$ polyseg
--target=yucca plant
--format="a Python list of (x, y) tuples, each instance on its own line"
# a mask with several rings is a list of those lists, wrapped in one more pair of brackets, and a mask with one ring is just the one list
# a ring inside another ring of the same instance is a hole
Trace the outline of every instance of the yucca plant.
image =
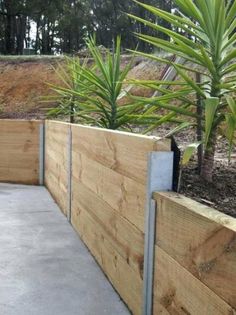
[[(158, 119), (149, 130), (169, 121), (178, 115), (186, 118), (183, 127), (193, 124), (199, 118), (194, 108), (197, 103), (194, 95), (198, 95), (202, 100), (203, 115), (202, 119), (204, 134), (204, 157), (201, 172), (202, 176), (208, 181), (212, 181), (212, 174), (214, 163), (214, 158), (218, 132), (223, 132), (229, 141), (231, 151), (235, 140), (236, 119), (235, 102), (228, 96), (235, 91), (236, 77), (236, 66), (234, 62), (236, 55), (236, 32), (236, 1), (228, 0), (174, 0), (177, 10), (173, 13), (166, 12), (149, 5), (135, 1), (139, 5), (152, 13), (158, 18), (164, 19), (172, 26), (172, 30), (130, 14), (130, 17), (152, 28), (169, 36), (170, 40), (165, 40), (143, 34), (136, 34), (140, 40), (147, 42), (157, 48), (180, 57), (184, 60), (184, 64), (179, 64), (166, 58), (162, 58), (140, 52), (141, 55), (174, 67), (180, 79), (174, 82), (137, 82), (136, 83), (159, 90), (158, 96), (151, 99), (141, 98), (135, 100), (145, 105), (147, 115), (154, 114), (159, 107), (170, 112)], [(198, 83), (194, 78), (197, 72), (202, 74), (202, 82)], [(166, 85), (170, 86), (177, 85), (178, 89), (167, 89)], [(171, 101), (175, 99), (175, 105)]]
[[(83, 69), (89, 67), (87, 58), (82, 61), (77, 57), (75, 58), (70, 58), (66, 57), (65, 65), (58, 64), (56, 68), (54, 68), (56, 75), (61, 82), (61, 85), (57, 85), (48, 83), (52, 91), (55, 92), (53, 95), (47, 96), (43, 98), (44, 102), (56, 103), (57, 106), (49, 109), (48, 114), (47, 112), (48, 117), (66, 116), (70, 116), (70, 122), (74, 122), (76, 117), (78, 121), (78, 112), (82, 111), (80, 106), (85, 99), (82, 95), (86, 92), (89, 83), (86, 80), (82, 75)], [(74, 93), (74, 91), (79, 92), (79, 95)], [(89, 68), (94, 69), (93, 65)]]
[(123, 84), (132, 65), (132, 60), (121, 70), (121, 38), (118, 36), (116, 40), (116, 45), (115, 49), (111, 54), (108, 49), (104, 57), (96, 45), (95, 39), (90, 37), (87, 41), (87, 46), (95, 64), (95, 71), (90, 69), (84, 69), (82, 76), (89, 82), (89, 86), (86, 92), (87, 94), (87, 100), (84, 106), (84, 112), (89, 111), (88, 113), (89, 119), (93, 119), (93, 124), (104, 128), (113, 129), (125, 129), (129, 128), (129, 122), (131, 121), (130, 114), (134, 114), (140, 108), (140, 104), (128, 104), (123, 106), (119, 106), (118, 102), (121, 96), (124, 96), (124, 91), (122, 90)]
[(66, 112), (67, 114), (71, 107), (71, 103), (73, 103), (75, 121), (82, 123), (109, 129), (130, 129), (130, 123), (133, 119), (132, 115), (137, 114), (141, 105), (136, 103), (119, 106), (119, 100), (125, 93), (122, 87), (128, 73), (131, 67), (132, 61), (126, 65), (122, 70), (121, 67), (121, 38), (117, 37), (115, 50), (111, 53), (108, 49), (104, 56), (96, 45), (95, 39), (92, 37), (86, 40), (86, 43), (92, 59), (93, 66), (88, 67), (87, 64), (83, 64), (78, 60), (74, 60), (70, 62), (70, 68), (74, 71), (70, 71), (65, 76), (70, 79), (64, 80), (66, 85), (62, 87), (57, 87), (53, 86), (54, 91), (60, 96), (60, 105), (49, 113), (54, 114)]

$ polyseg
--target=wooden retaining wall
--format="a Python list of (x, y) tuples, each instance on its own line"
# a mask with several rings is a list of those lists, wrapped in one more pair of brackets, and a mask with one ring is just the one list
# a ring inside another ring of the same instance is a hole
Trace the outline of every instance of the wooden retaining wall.
[[(148, 152), (159, 151), (170, 151), (170, 144), (154, 137), (149, 137), (58, 122), (46, 121), (45, 126), (45, 184), (59, 205), (64, 214), (71, 219), (72, 224), (120, 295), (135, 315), (141, 315), (143, 300), (144, 227), (148, 162)], [(153, 315), (236, 315), (236, 219), (223, 214), (183, 196), (170, 192), (153, 194), (157, 208), (155, 242), (153, 300)], [(0, 181), (29, 184), (38, 184), (40, 175), (39, 159), (40, 155), (40, 127), (42, 121), (0, 120)]]
[(39, 184), (39, 151), (40, 127), (41, 121), (12, 120), (0, 120), (0, 182), (5, 182), (27, 184)]
[(165, 314), (218, 315), (231, 315), (236, 314), (236, 219), (223, 214), (213, 209), (200, 204), (186, 197), (172, 193), (155, 193), (154, 196), (157, 202), (156, 237), (155, 246), (154, 300), (154, 315)]
[[(98, 262), (120, 295), (135, 315), (142, 315), (143, 293), (144, 227), (148, 153), (152, 151), (170, 151), (170, 144), (154, 138), (57, 122), (49, 121), (46, 124), (46, 185), (66, 216), (71, 211), (71, 223)], [(232, 315), (236, 314), (236, 220), (217, 211), (174, 193), (153, 193), (157, 206), (154, 268), (153, 315)], [(71, 166), (69, 155), (70, 133), (71, 135)], [(71, 186), (67, 175), (71, 169)]]
[(140, 315), (142, 310), (143, 268), (144, 244), (144, 217), (146, 197), (147, 165), (148, 153), (152, 151), (170, 151), (170, 143), (161, 141), (157, 138), (143, 136), (76, 125), (72, 125), (49, 121), (46, 124), (46, 185), (60, 206), (64, 214), (68, 214), (69, 188), (67, 172), (68, 168), (68, 129), (71, 128), (72, 140), (72, 180), (71, 221), (73, 226), (98, 262), (118, 292), (127, 304), (134, 314)]

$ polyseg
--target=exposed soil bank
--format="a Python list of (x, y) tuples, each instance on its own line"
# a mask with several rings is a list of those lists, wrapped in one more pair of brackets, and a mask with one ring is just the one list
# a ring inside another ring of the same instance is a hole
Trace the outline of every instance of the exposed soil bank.
[[(52, 107), (56, 104), (42, 102), (42, 96), (52, 95), (53, 93), (48, 83), (59, 85), (63, 84), (55, 71), (59, 64), (63, 64), (66, 60), (62, 57), (58, 58), (54, 57), (40, 57), (34, 56), (24, 57), (16, 57), (0, 56), (0, 118), (11, 118), (20, 119), (24, 118), (29, 119), (36, 119), (45, 117), (48, 107)], [(130, 79), (136, 78), (139, 79), (152, 80), (159, 79), (163, 69), (163, 67), (152, 61), (144, 59), (140, 57), (136, 57), (133, 61), (132, 69), (128, 75)], [(134, 87), (130, 90), (135, 95), (148, 96), (152, 96), (152, 91), (139, 87)], [(121, 67), (123, 67), (133, 58), (129, 55), (123, 55)], [(121, 103), (121, 104), (126, 102), (125, 98)]]
[(53, 66), (57, 66), (58, 59), (54, 58), (27, 58), (0, 58), (0, 118), (40, 118), (44, 113), (41, 109), (50, 105), (42, 102), (42, 96), (52, 93), (47, 83), (58, 83), (59, 81), (54, 72)]

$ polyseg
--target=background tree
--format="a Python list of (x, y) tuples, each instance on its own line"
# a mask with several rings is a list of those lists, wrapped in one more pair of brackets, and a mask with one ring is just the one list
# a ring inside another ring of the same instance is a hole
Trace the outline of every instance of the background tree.
[[(76, 52), (84, 46), (84, 39), (95, 32), (97, 35), (97, 43), (111, 49), (114, 45), (113, 39), (120, 35), (122, 38), (122, 47), (134, 49), (138, 43), (137, 39), (133, 36), (133, 32), (144, 32), (150, 36), (158, 33), (139, 22), (135, 22), (126, 16), (126, 12), (131, 12), (153, 22), (157, 22), (169, 27), (171, 26), (163, 19), (158, 20), (153, 14), (136, 5), (132, 0), (0, 0), (0, 54), (22, 54), (24, 48), (33, 48), (35, 53), (48, 54), (53, 54), (55, 51), (67, 53), (72, 53)], [(146, 3), (158, 6), (166, 10), (170, 11), (172, 7), (172, 0), (145, 0)], [(152, 51), (152, 46), (147, 43), (141, 42), (139, 48), (143, 51)], [(161, 32), (157, 36), (164, 36)]]
[(26, 31), (28, 7), (28, 1), (20, 0), (2, 0), (0, 3), (0, 10), (1, 20), (0, 18), (2, 32), (1, 47), (2, 51), (0, 52), (7, 54), (22, 54), (24, 45), (24, 41), (26, 36)]

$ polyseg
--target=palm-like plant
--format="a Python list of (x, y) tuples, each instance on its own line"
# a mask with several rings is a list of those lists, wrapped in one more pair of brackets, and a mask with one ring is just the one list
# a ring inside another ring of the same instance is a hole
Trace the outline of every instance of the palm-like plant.
[[(170, 41), (142, 34), (137, 34), (140, 40), (144, 41), (160, 49), (183, 58), (185, 63), (181, 65), (166, 58), (160, 58), (154, 55), (138, 53), (160, 62), (173, 66), (181, 79), (175, 82), (168, 82), (168, 85), (178, 85), (177, 92), (166, 88), (166, 82), (137, 82), (140, 84), (154, 88), (159, 91), (159, 95), (151, 99), (140, 98), (136, 101), (146, 105), (148, 115), (155, 113), (157, 108), (167, 109), (169, 113), (156, 121), (152, 128), (172, 119), (178, 114), (185, 116), (187, 120), (200, 118), (192, 108), (197, 104), (194, 94), (201, 97), (204, 116), (202, 117), (204, 133), (204, 158), (201, 173), (206, 180), (212, 181), (212, 174), (217, 136), (218, 132), (222, 127), (229, 141), (231, 150), (235, 140), (236, 118), (235, 102), (227, 96), (233, 93), (236, 85), (236, 66), (234, 62), (236, 55), (236, 35), (235, 31), (236, 25), (236, 0), (174, 0), (179, 11), (173, 13), (165, 12), (155, 7), (135, 1), (140, 5), (158, 17), (164, 19), (172, 25), (172, 30), (166, 28), (136, 16), (129, 14), (130, 17), (152, 28), (169, 36)], [(201, 83), (196, 82), (191, 73), (201, 72), (203, 79)], [(177, 100), (177, 105), (170, 104), (173, 99)]]
[(120, 98), (124, 94), (122, 88), (124, 82), (131, 67), (132, 61), (125, 66), (124, 69), (121, 69), (121, 38), (117, 36), (115, 52), (114, 50), (111, 54), (109, 50), (104, 57), (96, 45), (94, 38), (87, 39), (87, 46), (91, 54), (95, 64), (95, 71), (90, 69), (83, 69), (82, 78), (86, 79), (89, 84), (86, 93), (86, 103), (84, 103), (84, 112), (88, 113), (90, 121), (92, 118), (93, 124), (104, 128), (113, 129), (126, 129), (131, 119), (130, 114), (134, 114), (140, 108), (140, 104), (130, 104), (122, 106), (119, 106), (118, 102)]
[[(66, 57), (66, 64), (64, 65), (58, 64), (54, 70), (58, 78), (62, 83), (62, 85), (48, 84), (50, 86), (51, 90), (55, 92), (53, 95), (44, 97), (44, 101), (52, 103), (53, 102), (58, 105), (48, 110), (48, 117), (63, 116), (70, 116), (70, 122), (74, 122), (76, 117), (78, 118), (78, 114), (81, 110), (81, 105), (85, 99), (82, 95), (86, 92), (89, 83), (86, 80), (82, 75), (84, 69), (89, 67), (87, 59), (84, 59), (82, 63), (78, 57), (74, 58), (70, 58)], [(91, 70), (95, 68), (92, 65)], [(79, 95), (77, 94), (79, 91)]]
[(132, 115), (137, 113), (141, 105), (136, 103), (119, 106), (119, 98), (125, 94), (122, 88), (125, 79), (130, 69), (132, 61), (121, 70), (121, 40), (118, 36), (116, 43), (116, 48), (112, 54), (108, 49), (104, 57), (95, 43), (95, 38), (89, 38), (86, 43), (92, 58), (93, 66), (88, 67), (87, 62), (82, 64), (79, 60), (72, 60), (69, 64), (70, 71), (63, 76), (67, 78), (63, 87), (54, 86), (52, 87), (59, 97), (59, 106), (55, 109), (51, 110), (50, 114), (65, 114), (69, 112), (73, 103), (73, 113), (76, 122), (83, 123), (110, 129), (130, 129), (129, 123), (134, 119)]

